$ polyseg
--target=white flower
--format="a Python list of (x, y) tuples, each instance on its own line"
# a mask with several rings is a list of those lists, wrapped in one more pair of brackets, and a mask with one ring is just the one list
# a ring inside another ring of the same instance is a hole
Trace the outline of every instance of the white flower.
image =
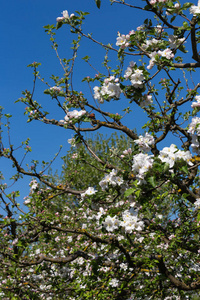
[(161, 40), (153, 38), (154, 39), (148, 40), (147, 41), (146, 39), (145, 44), (142, 45), (143, 48), (146, 49), (149, 47), (155, 47), (159, 42), (160, 44)]
[(198, 155), (200, 150), (199, 147), (200, 146), (198, 136), (195, 134), (193, 134), (192, 137), (192, 141), (191, 145), (193, 152), (197, 153)]
[(141, 107), (145, 107), (152, 104), (153, 103), (152, 96), (152, 95), (145, 94), (142, 98), (142, 100), (140, 104)]
[(63, 17), (57, 17), (56, 21), (58, 22), (62, 22), (63, 20), (73, 18), (74, 16), (74, 14), (71, 14), (69, 17), (69, 14), (67, 10), (64, 10), (62, 13)]
[(193, 5), (191, 6), (189, 10), (190, 10), (190, 13), (194, 15), (200, 14), (200, 0), (199, 0), (197, 6)]
[(144, 222), (138, 219), (136, 210), (134, 214), (133, 215), (130, 211), (126, 210), (127, 211), (124, 211), (122, 215), (123, 221), (120, 222), (120, 225), (125, 228), (124, 229), (126, 233), (132, 233), (134, 231), (142, 231), (144, 227)]
[(130, 35), (123, 35), (125, 34), (121, 35), (118, 31), (118, 38), (117, 36), (116, 46), (121, 46), (119, 47), (123, 49), (129, 46), (129, 42), (128, 42), (130, 38)]
[(56, 242), (60, 241), (60, 237), (58, 235), (55, 239)]
[(96, 190), (92, 187), (88, 187), (88, 188), (85, 192), (81, 194), (81, 198), (84, 198), (87, 194), (89, 196), (94, 194), (98, 191)]
[(131, 82), (134, 87), (137, 88), (142, 88), (143, 86), (144, 77), (143, 75), (143, 71), (139, 69), (135, 69), (137, 70), (134, 70), (134, 72), (130, 77)]
[(35, 252), (35, 254), (40, 254), (40, 249), (36, 249)]
[(134, 70), (133, 67), (134, 69), (135, 63), (136, 62), (131, 61), (129, 64), (129, 66), (126, 70), (124, 76), (124, 78), (127, 80), (131, 78), (129, 77), (133, 74)]
[(121, 263), (120, 266), (121, 269), (125, 271), (129, 268), (128, 267), (127, 263)]
[(157, 157), (163, 162), (165, 162), (169, 164), (169, 165), (171, 169), (174, 165), (176, 158), (176, 152), (178, 151), (177, 147), (173, 144), (172, 143), (170, 147), (164, 147), (162, 151), (161, 149), (159, 156)]
[(188, 165), (193, 166), (193, 163), (191, 161), (192, 157), (192, 153), (191, 155), (190, 151), (186, 151), (178, 150), (180, 151), (176, 152), (176, 160), (180, 160), (182, 159), (187, 162)]
[(158, 52), (159, 55), (163, 57), (167, 57), (165, 58), (170, 59), (174, 57), (174, 54), (171, 49), (167, 48), (166, 49), (162, 51), (160, 49)]
[(31, 202), (29, 198), (27, 198), (24, 202), (25, 205), (29, 204)]
[(179, 3), (175, 3), (174, 6), (175, 11), (172, 11), (172, 9), (167, 9), (166, 14), (166, 15), (170, 15), (175, 12), (176, 13), (178, 13), (180, 8), (180, 4)]
[(104, 224), (105, 229), (110, 232), (114, 231), (114, 230), (119, 228), (119, 221), (120, 220), (116, 219), (116, 216), (112, 217), (108, 215), (105, 220), (103, 224)]
[(69, 14), (67, 10), (64, 10), (62, 13), (62, 14), (65, 19), (69, 19)]
[(37, 181), (35, 179), (33, 180), (29, 183), (30, 189), (30, 193), (33, 193), (36, 188), (37, 190), (38, 185)]
[(194, 134), (196, 130), (198, 137), (200, 134), (200, 118), (198, 117), (194, 117), (193, 119), (192, 117), (192, 122), (190, 123), (189, 128), (187, 132), (191, 134)]
[(62, 17), (57, 17), (56, 20), (57, 22), (61, 22), (66, 18)]
[(99, 182), (100, 187), (101, 185), (102, 190), (104, 190), (108, 188), (108, 184), (113, 185), (111, 186), (116, 186), (116, 185), (120, 186), (122, 185), (124, 181), (123, 180), (120, 176), (116, 176), (117, 174), (117, 170), (113, 169), (109, 174), (105, 175), (103, 179)]
[(172, 49), (175, 49), (179, 47), (181, 44), (185, 43), (185, 38), (180, 38), (180, 40), (177, 36), (171, 35), (169, 35), (169, 39), (170, 45), (168, 46)]
[(198, 96), (195, 96), (195, 100), (198, 102), (193, 102), (191, 106), (192, 108), (199, 107), (200, 107), (200, 95), (196, 95)]
[(77, 119), (81, 117), (86, 114), (86, 111), (84, 110), (79, 111), (77, 110), (72, 110), (74, 111), (67, 112), (67, 114), (64, 118), (64, 119), (67, 123), (69, 120), (74, 118)]
[(77, 146), (76, 145), (76, 141), (75, 138), (70, 138), (72, 139), (68, 139), (68, 143), (73, 147)]
[(98, 103), (102, 103), (104, 102), (104, 98), (108, 101), (112, 99), (112, 98), (117, 99), (119, 99), (121, 92), (120, 83), (118, 83), (119, 80), (113, 76), (109, 76), (111, 77), (105, 79), (102, 86), (100, 87), (95, 86), (93, 89), (94, 91), (94, 99), (96, 99), (100, 102)]
[(58, 92), (59, 93), (62, 89), (63, 88), (56, 86), (54, 86), (50, 88), (51, 91)]
[(141, 151), (148, 152), (152, 149), (151, 148), (150, 146), (154, 144), (154, 140), (153, 135), (152, 137), (149, 133), (145, 133), (145, 137), (144, 138), (141, 134), (139, 137), (139, 139), (133, 141), (135, 142), (135, 143), (139, 145), (140, 152)]
[(138, 184), (139, 184), (145, 181), (144, 180), (145, 175), (147, 172), (152, 166), (153, 165), (153, 161), (152, 156), (148, 156), (147, 154), (139, 153), (140, 154), (136, 154), (133, 158), (133, 162), (132, 169), (135, 174), (136, 174), (136, 178), (139, 180)]
[(154, 51), (153, 52), (149, 54), (150, 59), (149, 64), (147, 67), (147, 69), (152, 69), (155, 64), (156, 60), (156, 55), (160, 56), (160, 54), (158, 52)]
[(12, 245), (14, 245), (18, 243), (18, 238), (15, 238), (12, 243)]
[(200, 198), (197, 198), (195, 202), (194, 201), (195, 209), (199, 209), (200, 207)]
[(127, 148), (129, 149), (123, 151), (123, 154), (126, 155), (131, 154), (132, 153), (132, 149), (131, 148)]
[(119, 280), (115, 279), (111, 279), (109, 283), (109, 285), (111, 285), (113, 287), (117, 287), (119, 284)]

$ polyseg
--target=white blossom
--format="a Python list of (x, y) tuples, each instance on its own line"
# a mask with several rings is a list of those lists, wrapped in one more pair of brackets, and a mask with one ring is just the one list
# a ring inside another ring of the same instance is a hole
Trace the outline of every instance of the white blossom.
[(200, 14), (200, 0), (199, 0), (197, 6), (193, 5), (191, 6), (189, 10), (191, 11), (189, 12), (195, 16), (198, 14)]
[(140, 151), (149, 152), (151, 149), (150, 145), (151, 147), (154, 143), (154, 139), (153, 136), (148, 133), (147, 134), (146, 132), (144, 137), (141, 135), (140, 134), (139, 139), (133, 141), (135, 142), (135, 143), (139, 145), (139, 147)]
[(114, 230), (119, 228), (119, 225), (120, 223), (116, 216), (112, 217), (108, 215), (103, 223), (104, 226), (106, 230), (110, 232), (114, 231)]
[(197, 198), (195, 202), (194, 201), (195, 209), (200, 209), (200, 198)]
[(131, 213), (131, 212), (127, 210), (125, 211), (124, 211), (122, 215), (123, 221), (120, 222), (120, 225), (125, 228), (124, 229), (126, 233), (132, 233), (134, 231), (142, 231), (144, 227), (144, 222), (140, 220), (139, 219), (137, 215)]
[(168, 38), (170, 43), (169, 46), (171, 49), (175, 49), (179, 47), (181, 44), (185, 43), (185, 38), (178, 38), (178, 37), (173, 35), (169, 35), (169, 36)]
[(152, 96), (152, 95), (145, 94), (142, 98), (142, 102), (141, 100), (140, 105), (142, 107), (145, 107), (152, 104), (153, 103)]
[(191, 106), (192, 108), (199, 107), (200, 107), (200, 95), (196, 95), (198, 96), (195, 96), (194, 100), (195, 98), (196, 102), (193, 102)]
[(38, 185), (37, 181), (35, 179), (33, 180), (29, 183), (30, 189), (30, 193), (32, 193), (37, 189)]
[(81, 111), (75, 110), (67, 112), (66, 117), (65, 115), (64, 119), (67, 123), (69, 120), (74, 118), (77, 119), (81, 117), (86, 114), (86, 111), (84, 110), (79, 110)]
[(94, 99), (97, 99), (99, 103), (103, 103), (105, 98), (108, 101), (112, 99), (112, 98), (117, 99), (119, 99), (121, 92), (122, 92), (120, 86), (119, 80), (113, 76), (109, 76), (111, 77), (105, 79), (102, 86), (100, 87), (96, 86), (93, 88), (94, 92)]
[(58, 92), (59, 93), (62, 89), (63, 88), (56, 86), (54, 86), (50, 88), (51, 91)]
[(103, 179), (99, 182), (100, 187), (101, 185), (102, 190), (106, 190), (107, 189), (109, 185), (114, 186), (121, 186), (124, 182), (123, 178), (119, 176), (115, 176), (117, 175), (117, 170), (113, 169), (110, 173), (105, 175)]
[(124, 77), (126, 80), (130, 79), (130, 77), (134, 72), (134, 70), (135, 62), (131, 61), (129, 64), (129, 66), (126, 70), (124, 76)]
[(170, 59), (174, 57), (174, 54), (171, 49), (168, 48), (162, 51), (160, 49), (158, 52), (158, 56), (159, 55), (163, 57), (167, 57), (165, 58)]
[(152, 166), (153, 165), (153, 161), (152, 156), (148, 156), (148, 154), (139, 153), (139, 154), (134, 155), (133, 160), (132, 170), (136, 175), (137, 180), (138, 178), (139, 184), (145, 182), (144, 179), (145, 175)]
[(115, 279), (111, 279), (109, 283), (109, 285), (111, 285), (113, 287), (117, 287), (119, 284), (119, 280)]
[(164, 147), (162, 151), (161, 149), (159, 156), (158, 157), (161, 161), (169, 164), (169, 165), (171, 169), (174, 165), (176, 158), (176, 153), (178, 150), (176, 146), (177, 145), (171, 144), (171, 146), (169, 147)]
[(117, 36), (116, 46), (121, 46), (119, 47), (123, 49), (129, 46), (129, 43), (130, 35), (126, 35), (122, 34), (122, 36), (118, 31), (118, 38)]
[(144, 82), (143, 84), (144, 80), (143, 71), (139, 69), (135, 69), (133, 74), (130, 77), (131, 82), (134, 87), (137, 88), (143, 88)]
[(180, 161), (182, 158), (188, 165), (192, 166), (193, 164), (191, 161), (192, 156), (190, 152), (191, 151), (186, 151), (178, 150), (177, 146), (173, 144), (172, 143), (170, 147), (165, 147), (161, 150), (159, 155), (158, 158), (163, 162), (168, 163), (170, 168), (171, 168), (174, 166), (175, 162)]
[(196, 130), (197, 135), (200, 136), (200, 119), (199, 117), (195, 117), (191, 119), (193, 120), (192, 121), (189, 126), (188, 133), (193, 134), (194, 134)]
[(166, 14), (167, 15), (171, 15), (173, 13), (178, 13), (180, 8), (180, 4), (179, 3), (175, 3), (173, 9), (167, 9)]
[(191, 140), (192, 144), (191, 142), (192, 151), (198, 154), (200, 153), (200, 149), (199, 146), (200, 148), (199, 140), (198, 136), (195, 134), (193, 134), (192, 137), (192, 142)]
[(81, 198), (84, 198), (85, 196), (89, 196), (94, 194), (98, 191), (96, 190), (92, 187), (88, 187), (88, 188), (85, 192), (81, 194)]

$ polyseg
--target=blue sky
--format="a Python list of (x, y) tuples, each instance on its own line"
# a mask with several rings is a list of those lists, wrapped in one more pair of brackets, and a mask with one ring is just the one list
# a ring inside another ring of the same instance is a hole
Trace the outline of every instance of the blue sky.
[[(63, 145), (61, 156), (63, 156), (69, 148), (67, 139), (72, 137), (72, 132), (37, 122), (26, 123), (26, 117), (23, 115), (25, 107), (21, 104), (13, 104), (20, 97), (23, 90), (27, 89), (32, 90), (33, 82), (32, 69), (26, 66), (34, 61), (41, 62), (42, 66), (38, 69), (47, 82), (52, 74), (62, 76), (62, 70), (54, 52), (51, 48), (51, 44), (48, 37), (44, 31), (43, 25), (56, 24), (56, 17), (61, 16), (62, 10), (68, 10), (70, 14), (77, 10), (86, 11), (90, 13), (86, 18), (83, 29), (85, 33), (93, 33), (93, 37), (105, 44), (111, 43), (115, 46), (116, 39), (118, 31), (126, 34), (131, 30), (142, 24), (143, 21), (146, 16), (139, 11), (131, 9), (122, 5), (110, 5), (109, 0), (102, 0), (102, 5), (100, 11), (96, 6), (94, 0), (78, 0), (68, 1), (60, 0), (56, 1), (48, 0), (20, 0), (16, 1), (3, 1), (1, 4), (0, 19), (1, 27), (1, 45), (0, 49), (1, 65), (0, 71), (1, 85), (1, 90), (0, 105), (5, 108), (5, 113), (12, 113), (10, 137), (11, 142), (17, 148), (22, 141), (29, 137), (31, 138), (31, 145), (33, 150), (25, 162), (26, 163), (33, 159), (49, 161), (59, 149), (59, 145)], [(94, 76), (94, 72), (81, 58), (87, 55), (91, 56), (91, 62), (97, 69), (102, 71), (101, 65), (105, 52), (100, 47), (83, 38), (78, 54), (80, 58), (77, 63), (74, 73), (74, 88), (79, 91), (83, 91), (89, 97), (91, 97), (86, 85), (81, 84), (81, 79), (87, 75)], [(60, 119), (64, 117), (63, 113), (58, 111), (52, 100), (47, 96), (43, 94), (43, 89), (47, 88), (40, 83), (36, 85), (35, 99), (43, 104), (45, 108), (51, 112), (50, 116)], [(58, 32), (58, 42), (60, 55), (67, 58), (71, 56), (71, 36), (64, 25)], [(127, 125), (131, 128), (139, 127), (143, 122), (144, 114), (141, 110), (139, 114), (126, 118)], [(28, 192), (28, 181), (26, 180), (15, 186), (21, 190), (22, 199)], [(0, 169), (6, 172), (7, 177), (10, 175), (10, 167), (7, 167), (5, 160), (1, 159), (0, 164)], [(54, 170), (60, 169), (61, 161), (59, 158), (52, 166)], [(116, 103), (112, 108), (113, 112), (118, 112), (119, 107)], [(116, 59), (115, 53), (110, 64), (114, 67)], [(5, 148), (7, 145), (7, 139), (6, 134), (4, 134)], [(20, 159), (21, 153), (20, 151), (17, 157)], [(134, 104), (132, 108), (134, 111)]]

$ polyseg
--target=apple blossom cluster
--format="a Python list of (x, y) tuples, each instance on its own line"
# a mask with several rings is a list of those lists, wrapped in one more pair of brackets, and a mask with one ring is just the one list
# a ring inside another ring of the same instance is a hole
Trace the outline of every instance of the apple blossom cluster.
[(167, 9), (166, 14), (166, 15), (170, 15), (174, 13), (178, 13), (180, 8), (180, 3), (175, 3), (173, 8), (175, 9)]
[(135, 175), (136, 173), (136, 179), (138, 179), (138, 184), (140, 184), (145, 183), (145, 179), (144, 181), (145, 176), (148, 171), (152, 166), (153, 164), (153, 160), (152, 155), (145, 154), (143, 153), (138, 153), (140, 154), (136, 154), (133, 158), (133, 161), (132, 170)]
[(76, 145), (76, 141), (75, 138), (70, 138), (72, 139), (68, 139), (68, 143), (73, 147), (77, 146)]
[(117, 170), (113, 169), (110, 173), (104, 176), (104, 177), (99, 183), (100, 186), (103, 191), (107, 189), (108, 189), (109, 186), (114, 186), (114, 187), (118, 185), (119, 186), (121, 186), (124, 182), (123, 178), (122, 178), (119, 176), (117, 176)]
[(112, 217), (108, 215), (105, 219), (105, 222), (104, 220), (103, 224), (105, 228), (108, 232), (112, 232), (117, 229), (118, 229), (120, 225), (120, 221), (117, 218), (117, 216)]
[(88, 188), (85, 192), (81, 194), (81, 198), (84, 198), (85, 196), (89, 196), (94, 194), (98, 191), (96, 190), (92, 187), (88, 187)]
[(142, 96), (140, 104), (141, 107), (145, 107), (151, 105), (153, 103), (152, 96), (153, 95), (151, 95), (146, 94)]
[(170, 168), (173, 168), (174, 164), (182, 159), (189, 165), (191, 166), (194, 164), (191, 162), (192, 156), (190, 152), (191, 151), (186, 151), (178, 150), (177, 146), (173, 144), (172, 143), (170, 147), (165, 147), (161, 150), (159, 155), (158, 158), (163, 162), (168, 163)]
[(197, 198), (195, 202), (194, 201), (195, 209), (200, 209), (200, 198)]
[(153, 136), (146, 132), (145, 135), (145, 136), (140, 135), (139, 138), (139, 139), (133, 141), (139, 146), (139, 150), (144, 152), (146, 153), (150, 151), (151, 150), (151, 146), (153, 145), (155, 141), (153, 137)]
[(62, 90), (62, 88), (58, 86), (54, 86), (50, 88), (50, 90), (58, 93)]
[(144, 84), (144, 78), (143, 71), (140, 69), (136, 67), (135, 62), (131, 61), (128, 68), (126, 70), (124, 76), (124, 77), (127, 81), (129, 79), (134, 88), (143, 88)]
[(110, 280), (109, 285), (113, 286), (111, 287), (115, 287), (119, 286), (119, 280), (115, 278), (114, 278)]
[(69, 14), (67, 10), (64, 10), (62, 13), (63, 16), (61, 17), (57, 17), (56, 21), (58, 22), (62, 22), (63, 20), (67, 20), (75, 16), (73, 15), (75, 14), (71, 14), (69, 17)]
[(94, 99), (98, 100), (99, 103), (104, 103), (104, 100), (110, 101), (112, 98), (117, 99), (119, 99), (120, 95), (122, 92), (121, 87), (120, 89), (119, 79), (114, 77), (115, 76), (110, 76), (110, 77), (105, 79), (102, 86), (100, 87), (96, 86), (93, 88), (94, 92)]
[(142, 44), (142, 48), (144, 49), (151, 48), (149, 47), (156, 48), (154, 47), (158, 46), (158, 44), (162, 42), (160, 39), (153, 38), (149, 40), (146, 40), (144, 44)]
[(163, 57), (169, 59), (170, 59), (174, 58), (174, 54), (170, 48), (166, 48), (166, 49), (162, 51), (160, 49), (159, 51), (155, 51), (149, 54), (150, 59), (149, 64), (147, 67), (147, 69), (152, 69), (159, 57)]
[(128, 32), (130, 33), (126, 35), (122, 34), (122, 36), (118, 31), (118, 38), (117, 36), (116, 46), (120, 46), (121, 49), (124, 49), (130, 45), (129, 40), (130, 40), (130, 36), (136, 33), (135, 32), (133, 29), (132, 31)]
[(131, 148), (127, 148), (129, 149), (123, 151), (122, 153), (124, 154), (120, 155), (121, 158), (123, 158), (127, 155), (131, 154), (132, 153), (132, 149)]
[(133, 214), (132, 211), (127, 210), (122, 213), (122, 216), (123, 220), (120, 224), (124, 229), (126, 233), (132, 233), (133, 231), (137, 231), (139, 232), (143, 230), (144, 228), (144, 222), (139, 219), (136, 210)]
[(188, 133), (190, 133), (192, 137), (192, 142), (191, 146), (193, 151), (194, 152), (198, 154), (200, 153), (200, 145), (199, 141), (200, 133), (200, 119), (199, 117), (196, 117), (192, 118), (192, 121), (189, 126)]
[(78, 119), (85, 115), (86, 113), (86, 111), (84, 110), (79, 110), (81, 111), (76, 110), (72, 110), (74, 111), (67, 112), (66, 116), (64, 118), (65, 122), (68, 122), (72, 119)]
[(175, 49), (176, 49), (182, 44), (186, 42), (184, 37), (182, 38), (178, 38), (177, 36), (173, 35), (169, 35), (168, 40), (169, 38), (169, 44), (170, 42), (169, 46), (172, 50)]
[(38, 183), (34, 178), (29, 184), (30, 188), (30, 192), (31, 194), (34, 193), (34, 192), (37, 188), (38, 187)]
[(151, 0), (150, 3), (152, 5), (156, 4), (157, 3), (164, 3), (168, 1), (169, 0)]
[(191, 11), (189, 12), (195, 16), (199, 14), (200, 14), (200, 0), (199, 0), (197, 6), (193, 5), (191, 6), (189, 10)]
[(197, 101), (196, 102), (192, 102), (191, 108), (192, 106), (192, 108), (199, 107), (200, 107), (200, 95), (198, 95), (193, 98)]
[(115, 230), (119, 229), (119, 227), (122, 227), (124, 229), (125, 233), (131, 233), (135, 231), (137, 231), (139, 232), (143, 230), (144, 226), (144, 222), (139, 219), (137, 213), (137, 212), (132, 213), (128, 210), (125, 210), (122, 214), (122, 219), (124, 220), (120, 221), (121, 220), (117, 219), (117, 216), (111, 217), (112, 216), (107, 216), (104, 221), (103, 224), (105, 228), (108, 232), (112, 232)]

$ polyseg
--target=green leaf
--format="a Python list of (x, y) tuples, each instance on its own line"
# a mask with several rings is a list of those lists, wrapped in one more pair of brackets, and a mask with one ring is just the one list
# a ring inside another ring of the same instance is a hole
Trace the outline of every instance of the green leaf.
[(164, 166), (163, 171), (164, 173), (168, 172), (169, 168), (169, 163), (165, 163)]
[(57, 22), (56, 27), (56, 29), (58, 29), (62, 27), (63, 23), (64, 22)]
[(181, 168), (181, 172), (182, 171), (186, 174), (188, 174), (188, 167), (186, 166), (182, 166)]
[(124, 194), (125, 197), (127, 197), (134, 193), (135, 192), (135, 188), (131, 188), (131, 189), (126, 190)]
[[(199, 210), (197, 217), (197, 223), (199, 223), (200, 221), (200, 212)], [(199, 225), (198, 224), (198, 226), (199, 226)]]
[(44, 94), (51, 94), (49, 89), (45, 89), (47, 90), (44, 90)]
[(155, 189), (156, 185), (155, 178), (156, 177), (152, 176), (148, 178), (148, 181)]
[(100, 10), (101, 3), (101, 0), (95, 0), (97, 6)]

